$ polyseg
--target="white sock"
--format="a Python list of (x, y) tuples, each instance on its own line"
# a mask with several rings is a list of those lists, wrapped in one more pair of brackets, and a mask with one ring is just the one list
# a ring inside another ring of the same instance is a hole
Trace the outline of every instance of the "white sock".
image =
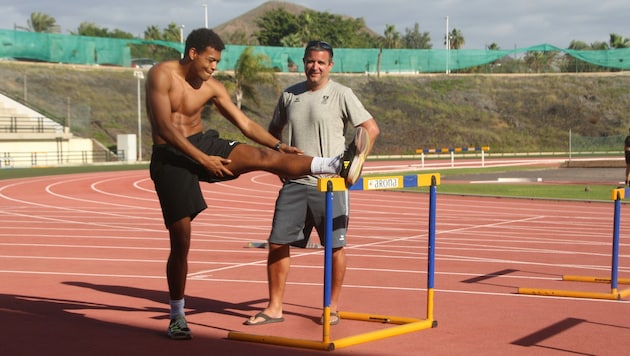
[(332, 157), (326, 158), (318, 157), (314, 157), (311, 163), (311, 174), (335, 174), (339, 171), (340, 161), (340, 157)]
[(178, 300), (171, 300), (169, 301), (171, 309), (170, 312), (170, 318), (172, 319), (180, 315), (182, 316), (185, 315), (184, 310), (184, 306), (185, 302), (183, 297), (182, 299)]

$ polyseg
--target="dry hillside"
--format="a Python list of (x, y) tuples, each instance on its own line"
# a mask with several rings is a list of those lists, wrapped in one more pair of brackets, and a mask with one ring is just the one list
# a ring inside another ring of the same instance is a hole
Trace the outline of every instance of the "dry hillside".
[(294, 15), (298, 15), (304, 11), (309, 9), (303, 6), (281, 1), (268, 1), (236, 18), (230, 20), (213, 28), (222, 38), (229, 38), (229, 35), (234, 33), (241, 32), (245, 34), (246, 38), (253, 39), (255, 44), (255, 39), (253, 34), (260, 30), (256, 23), (257, 19), (261, 17), (264, 13), (281, 8)]
[[(258, 44), (254, 34), (261, 29), (255, 24), (259, 18), (268, 11), (272, 11), (281, 8), (293, 15), (298, 15), (307, 10), (313, 10), (303, 6), (283, 1), (268, 1), (253, 9), (237, 17), (212, 28), (223, 38), (228, 40), (234, 33), (243, 33), (248, 40), (248, 44)], [(376, 36), (377, 34), (369, 28), (365, 28), (365, 31)], [(335, 14), (347, 18), (352, 18), (344, 14)]]
[[(490, 145), (492, 152), (534, 152), (567, 151), (570, 129), (574, 135), (589, 136), (598, 139), (627, 134), (630, 119), (627, 110), (630, 105), (630, 76), (620, 73), (593, 75), (430, 75), (370, 77), (359, 75), (333, 75), (334, 80), (351, 86), (380, 124), (382, 133), (374, 148), (377, 154), (412, 154), (418, 148), (452, 147)], [(111, 147), (116, 143), (116, 134), (137, 132), (137, 84), (130, 68), (81, 67), (68, 65), (7, 62), (0, 62), (0, 92), (20, 100), (26, 96), (28, 104), (61, 122), (69, 121), (72, 132), (79, 136), (93, 137)], [(277, 99), (277, 93), (269, 87), (259, 87), (260, 105), (245, 100), (243, 109), (250, 117), (266, 127)], [(204, 114), (206, 126), (216, 128), (225, 136), (242, 139), (241, 135), (209, 105)], [(303, 73), (278, 75), (279, 87), (285, 87), (303, 79)], [(150, 128), (143, 112), (143, 152), (150, 153)]]

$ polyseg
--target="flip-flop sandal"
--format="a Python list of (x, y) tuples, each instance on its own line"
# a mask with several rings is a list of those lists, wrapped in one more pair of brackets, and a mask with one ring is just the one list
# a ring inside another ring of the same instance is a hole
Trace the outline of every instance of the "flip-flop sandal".
[(252, 322), (251, 319), (246, 320), (243, 324), (246, 325), (262, 325), (266, 324), (283, 322), (284, 318), (283, 317), (277, 318), (270, 317), (270, 316), (262, 312), (260, 312), (255, 315), (253, 319), (260, 318), (264, 319), (258, 322)]

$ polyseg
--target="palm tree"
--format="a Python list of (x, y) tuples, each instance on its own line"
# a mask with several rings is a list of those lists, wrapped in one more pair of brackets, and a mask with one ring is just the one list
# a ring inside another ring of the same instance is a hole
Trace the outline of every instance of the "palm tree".
[(568, 49), (575, 50), (586, 50), (593, 49), (588, 44), (582, 41), (576, 40), (572, 40), (569, 45)]
[(271, 85), (277, 91), (280, 89), (275, 75), (274, 69), (268, 64), (269, 60), (264, 54), (254, 54), (254, 47), (250, 47), (245, 48), (237, 61), (234, 73), (235, 85), (234, 93), (237, 107), (241, 109), (243, 98), (247, 98), (251, 99), (257, 104), (259, 103), (256, 88), (256, 84), (264, 84)]
[(497, 51), (501, 49), (500, 48), (498, 44), (494, 42), (492, 43), (491, 44), (487, 46), (487, 50), (493, 51)]
[(420, 25), (416, 22), (412, 28), (405, 28), (405, 34), (402, 38), (403, 47), (413, 49), (431, 49), (432, 47), (430, 36), (429, 32), (420, 32)]
[(630, 38), (625, 38), (622, 36), (612, 33), (611, 32), (609, 43), (611, 48), (617, 49), (624, 48), (630, 48)]
[(386, 27), (384, 33), (384, 43), (383, 47), (386, 48), (399, 48), (400, 40), (400, 33), (396, 31), (395, 26), (396, 25), (392, 25), (386, 24)]
[(76, 33), (72, 32), (70, 33), (82, 36), (104, 37), (108, 37), (108, 30), (105, 28), (100, 28), (96, 25), (92, 23), (86, 22), (82, 22), (77, 29)]
[(536, 73), (541, 73), (550, 68), (554, 61), (556, 56), (556, 52), (550, 51), (529, 51), (524, 55), (524, 60), (527, 65), (529, 69)]
[(56, 23), (56, 19), (44, 13), (38, 12), (33, 12), (27, 22), (29, 30), (33, 32), (45, 32), (47, 33), (58, 32), (59, 27)]
[(609, 43), (598, 41), (591, 43), (590, 47), (594, 50), (609, 50), (610, 48), (608, 44)]
[[(153, 44), (145, 45), (136, 46), (137, 51), (133, 51), (133, 46), (132, 50), (135, 54), (144, 57), (149, 57), (157, 61), (162, 61), (168, 59), (173, 59), (183, 56), (178, 51), (172, 48), (162, 46)], [(160, 40), (170, 42), (181, 42), (181, 29), (176, 23), (172, 22), (163, 31), (154, 25), (147, 27), (143, 35), (145, 40)]]
[(163, 30), (162, 38), (164, 41), (179, 42), (182, 40), (181, 35), (181, 28), (176, 23), (172, 22), (170, 23), (169, 23), (167, 28)]
[(144, 32), (144, 39), (147, 40), (158, 40), (162, 39), (161, 32), (157, 26), (153, 25), (148, 27), (147, 28)]
[[(455, 28), (453, 28), (451, 32), (447, 35), (449, 35), (449, 49), (460, 49), (464, 46), (465, 42), (463, 35), (461, 31)], [(446, 39), (445, 37), (445, 43), (444, 43), (446, 46)]]

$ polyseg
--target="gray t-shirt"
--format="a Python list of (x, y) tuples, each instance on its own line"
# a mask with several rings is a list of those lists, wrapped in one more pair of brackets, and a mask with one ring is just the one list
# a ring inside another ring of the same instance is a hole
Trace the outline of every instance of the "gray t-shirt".
[[(345, 149), (345, 135), (348, 126), (355, 127), (373, 117), (365, 108), (350, 88), (330, 80), (324, 87), (316, 91), (307, 90), (306, 82), (302, 82), (285, 89), (278, 101), (272, 121), (274, 126), (285, 127), (289, 144), (303, 150), (306, 155), (322, 157), (333, 157), (342, 154)], [(317, 185), (317, 176), (309, 176), (294, 180), (304, 184)]]

